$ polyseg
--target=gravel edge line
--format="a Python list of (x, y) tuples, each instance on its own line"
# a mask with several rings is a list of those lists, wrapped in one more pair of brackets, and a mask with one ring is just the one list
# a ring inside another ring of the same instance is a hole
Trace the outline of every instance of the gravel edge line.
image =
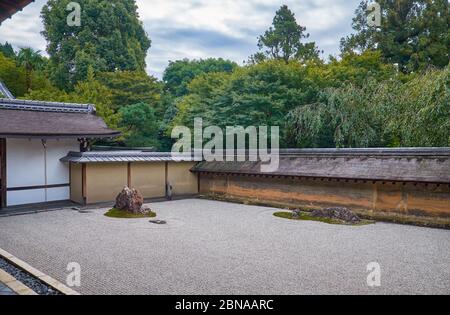
[(34, 277), (48, 286), (61, 293), (64, 295), (81, 295), (80, 293), (70, 288), (58, 281), (40, 271), (6, 251), (0, 248), (0, 257), (12, 265), (20, 269)]
[(2, 269), (0, 269), (0, 281), (7, 287), (16, 294), (19, 295), (39, 295), (36, 292), (24, 284), (9, 273), (6, 271)]

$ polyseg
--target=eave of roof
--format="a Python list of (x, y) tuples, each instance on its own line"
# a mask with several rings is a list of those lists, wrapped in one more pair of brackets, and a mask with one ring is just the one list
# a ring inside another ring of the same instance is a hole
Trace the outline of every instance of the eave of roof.
[(120, 132), (108, 128), (102, 119), (95, 114), (95, 107), (91, 104), (81, 104), (49, 102), (8, 99), (0, 99), (0, 137), (5, 138), (110, 138), (119, 136)]
[(92, 151), (90, 152), (71, 152), (65, 157), (59, 160), (62, 162), (81, 163), (79, 164), (92, 163), (117, 163), (140, 162), (167, 162), (172, 161), (176, 162), (193, 161), (193, 157), (173, 154), (169, 152), (156, 152), (134, 151)]
[(36, 134), (26, 133), (20, 134), (16, 133), (14, 134), (0, 133), (0, 138), (13, 139), (75, 139), (73, 138), (80, 139), (109, 139), (117, 137), (122, 134), (119, 132), (115, 132), (113, 133), (102, 134), (98, 133), (86, 134), (82, 133), (74, 134), (75, 133), (69, 134)]
[(14, 95), (11, 92), (4, 83), (0, 80), (0, 96), (3, 95), (8, 99), (15, 99)]
[(20, 11), (26, 6), (32, 2), (34, 2), (34, 0), (2, 0), (0, 3), (0, 24), (7, 19), (17, 12)]
[[(414, 148), (382, 149), (332, 149), (280, 150), (280, 168), (275, 172), (267, 173), (261, 172), (261, 161), (248, 161), (241, 162), (233, 161), (225, 162), (216, 161), (212, 162), (200, 161), (190, 170), (195, 173), (205, 173), (222, 175), (226, 174), (237, 175), (294, 177), (368, 181), (381, 181), (450, 184), (450, 148)], [(61, 159), (62, 162), (83, 163), (101, 163), (187, 161), (198, 161), (191, 156), (175, 155), (169, 152), (125, 151), (94, 151), (92, 152), (71, 152), (65, 157)]]
[(404, 149), (326, 149), (284, 150), (280, 152), (279, 167), (276, 171), (268, 173), (261, 172), (261, 161), (227, 162), (218, 161), (210, 162), (202, 161), (192, 168), (192, 172), (199, 173), (269, 176), (296, 177), (371, 181), (418, 182), (429, 183), (450, 184), (450, 148), (406, 148)]
[(54, 102), (40, 101), (28, 100), (5, 98), (0, 98), (0, 109), (11, 110), (35, 111), (42, 112), (74, 113), (86, 113), (88, 114), (95, 113), (95, 106), (92, 104), (66, 103), (60, 102)]

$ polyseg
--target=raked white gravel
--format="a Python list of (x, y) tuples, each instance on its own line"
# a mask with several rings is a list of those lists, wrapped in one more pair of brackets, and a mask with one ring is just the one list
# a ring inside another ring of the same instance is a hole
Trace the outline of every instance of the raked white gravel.
[[(65, 284), (68, 263), (77, 261), (81, 266), (81, 286), (73, 289), (85, 294), (450, 294), (450, 231), (382, 223), (358, 227), (331, 225), (316, 222), (296, 221), (277, 218), (272, 215), (278, 209), (205, 200), (190, 199), (148, 204), (158, 215), (156, 219), (167, 220), (167, 225), (150, 224), (148, 219), (114, 219), (103, 216), (105, 209), (85, 213), (69, 210), (0, 218), (0, 247)], [(367, 286), (367, 264), (377, 262), (381, 267), (381, 287)]]

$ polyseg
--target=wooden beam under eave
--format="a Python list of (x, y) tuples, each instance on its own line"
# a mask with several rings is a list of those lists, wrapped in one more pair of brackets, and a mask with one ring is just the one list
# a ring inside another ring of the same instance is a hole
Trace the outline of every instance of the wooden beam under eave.
[(0, 140), (0, 178), (1, 182), (0, 199), (0, 208), (5, 208), (7, 205), (7, 170), (6, 161), (7, 163), (6, 152), (7, 148), (6, 143), (6, 139), (2, 138)]

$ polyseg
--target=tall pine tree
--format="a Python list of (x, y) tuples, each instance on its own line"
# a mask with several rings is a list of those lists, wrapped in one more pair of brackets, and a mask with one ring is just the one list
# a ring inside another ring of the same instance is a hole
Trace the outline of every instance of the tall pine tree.
[(45, 29), (42, 33), (48, 42), (47, 51), (50, 57), (52, 81), (60, 88), (68, 90), (72, 89), (76, 82), (86, 79), (88, 67), (92, 67), (95, 72), (110, 72), (118, 70), (144, 70), (147, 51), (151, 47), (151, 42), (144, 30), (138, 15), (135, 0), (77, 0), (81, 7), (81, 26), (70, 26), (67, 22), (67, 17), (70, 12), (65, 9), (72, 0), (49, 0), (42, 10), (41, 14)]
[(255, 63), (267, 59), (274, 59), (283, 60), (286, 64), (293, 60), (304, 62), (311, 59), (319, 59), (319, 51), (314, 42), (302, 43), (302, 40), (309, 38), (309, 34), (306, 32), (306, 28), (297, 23), (294, 13), (284, 4), (276, 13), (271, 27), (262, 35), (258, 39), (258, 45), (260, 52), (250, 57), (250, 62)]
[(367, 24), (368, 5), (372, 0), (363, 0), (359, 6), (352, 24), (356, 33), (341, 40), (341, 51), (345, 53), (351, 51), (361, 52), (368, 49), (380, 49), (386, 62), (398, 65), (400, 71), (407, 73), (425, 69), (430, 66), (442, 68), (448, 64), (449, 60), (450, 41), (449, 20), (449, 7), (448, 0), (376, 0), (380, 5), (382, 14), (381, 27), (372, 27)]

